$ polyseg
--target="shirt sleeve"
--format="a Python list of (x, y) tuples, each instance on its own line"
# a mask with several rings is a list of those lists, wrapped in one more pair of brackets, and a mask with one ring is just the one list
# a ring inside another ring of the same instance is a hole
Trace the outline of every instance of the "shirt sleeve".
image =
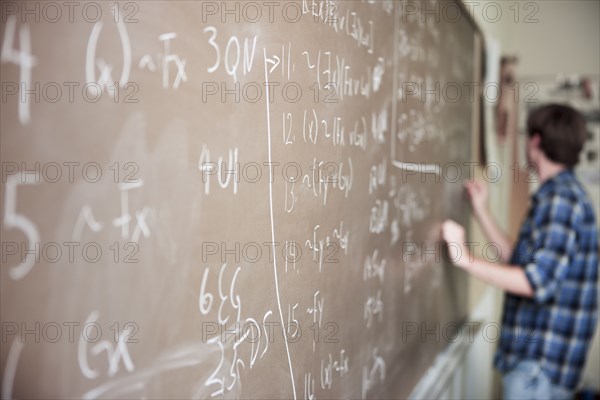
[(534, 300), (538, 303), (545, 303), (553, 298), (560, 283), (565, 278), (569, 266), (577, 251), (576, 230), (577, 218), (581, 211), (579, 207), (568, 199), (559, 195), (553, 195), (546, 203), (541, 205), (536, 216), (537, 227), (535, 229), (533, 253), (528, 262), (524, 267), (525, 274), (534, 292)]

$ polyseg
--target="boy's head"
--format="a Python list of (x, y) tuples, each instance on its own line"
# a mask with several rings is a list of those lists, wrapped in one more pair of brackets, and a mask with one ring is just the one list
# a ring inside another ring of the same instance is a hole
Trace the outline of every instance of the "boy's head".
[(539, 167), (540, 162), (547, 160), (571, 169), (579, 162), (579, 155), (588, 136), (584, 119), (581, 114), (569, 106), (553, 104), (540, 107), (530, 113), (527, 123), (528, 142), (527, 149), (528, 161)]

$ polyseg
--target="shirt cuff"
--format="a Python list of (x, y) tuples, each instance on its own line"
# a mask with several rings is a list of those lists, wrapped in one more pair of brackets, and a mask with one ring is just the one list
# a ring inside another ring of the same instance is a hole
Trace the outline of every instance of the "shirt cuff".
[(531, 286), (533, 293), (533, 298), (536, 303), (543, 303), (548, 300), (549, 294), (548, 289), (546, 285), (544, 285), (543, 278), (540, 274), (537, 265), (534, 263), (528, 263), (524, 268), (525, 275)]

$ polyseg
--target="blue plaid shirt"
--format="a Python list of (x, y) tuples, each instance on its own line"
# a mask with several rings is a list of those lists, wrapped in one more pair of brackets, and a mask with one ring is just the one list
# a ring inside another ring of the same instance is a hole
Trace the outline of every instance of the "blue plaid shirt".
[(596, 326), (597, 318), (598, 288), (598, 232), (591, 203), (572, 171), (566, 170), (546, 181), (533, 196), (528, 215), (521, 229), (517, 243), (512, 255), (511, 265), (521, 265), (534, 292), (532, 299), (506, 294), (500, 340), (494, 363), (500, 371), (507, 372), (520, 360), (536, 360), (554, 383), (573, 391), (578, 383), (585, 363), (587, 351)]

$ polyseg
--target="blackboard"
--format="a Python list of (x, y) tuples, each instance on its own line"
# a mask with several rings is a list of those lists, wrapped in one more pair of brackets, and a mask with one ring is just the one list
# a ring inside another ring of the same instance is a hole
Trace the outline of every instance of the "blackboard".
[[(472, 139), (478, 128), (479, 92), (467, 96), (469, 84), (480, 82), (481, 39), (476, 27), (459, 3), (375, 1), (225, 2), (181, 1), (103, 2), (7, 2), (2, 4), (1, 225), (2, 396), (20, 398), (405, 398), (448, 341), (444, 329), (466, 318), (466, 278), (445, 263), (439, 236), (440, 222), (447, 218), (468, 222), (459, 180), (469, 177)], [(424, 17), (421, 7), (446, 11)], [(423, 93), (438, 84), (438, 95)]]

